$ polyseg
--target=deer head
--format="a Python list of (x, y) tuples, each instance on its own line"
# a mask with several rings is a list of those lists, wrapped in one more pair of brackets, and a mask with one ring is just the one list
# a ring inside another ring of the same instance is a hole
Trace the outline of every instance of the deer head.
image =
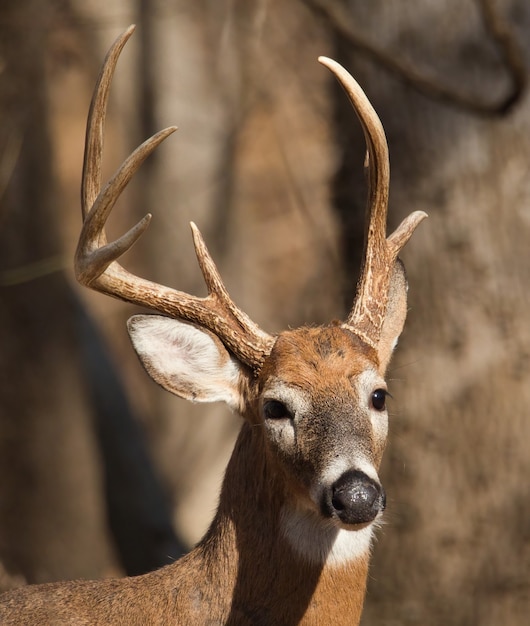
[(121, 50), (132, 33), (132, 27), (117, 40), (108, 55), (97, 85), (89, 113), (82, 188), (83, 227), (74, 263), (79, 283), (120, 299), (155, 310), (162, 315), (136, 315), (129, 320), (128, 329), (135, 349), (150, 376), (167, 390), (185, 399), (200, 402), (223, 401), (242, 415), (260, 441), (258, 448), (280, 499), (283, 532), (300, 552), (314, 556), (309, 528), (332, 529), (333, 538), (341, 531), (361, 530), (375, 520), (384, 508), (385, 498), (377, 473), (387, 436), (387, 424), (385, 372), (406, 318), (406, 278), (398, 254), (425, 215), (421, 211), (410, 214), (390, 236), (386, 236), (389, 171), (387, 142), (378, 117), (357, 83), (338, 63), (323, 57), (318, 60), (336, 76), (347, 94), (363, 128), (367, 146), (368, 192), (366, 237), (361, 274), (353, 306), (345, 321), (315, 328), (305, 327), (271, 335), (258, 328), (231, 300), (197, 227), (191, 224), (196, 253), (209, 294), (203, 299), (133, 276), (117, 262), (147, 228), (150, 214), (115, 242), (107, 242), (104, 227), (115, 201), (143, 161), (175, 128), (171, 127), (153, 136), (130, 155), (102, 190), (100, 169), (104, 120), (111, 78)]

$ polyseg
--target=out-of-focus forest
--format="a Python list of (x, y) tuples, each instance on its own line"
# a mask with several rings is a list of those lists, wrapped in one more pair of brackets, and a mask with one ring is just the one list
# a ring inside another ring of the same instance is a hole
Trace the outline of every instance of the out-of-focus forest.
[(180, 129), (148, 160), (114, 211), (109, 236), (118, 236), (148, 211), (154, 215), (150, 229), (123, 261), (135, 273), (198, 295), (204, 293), (187, 222), (198, 223), (236, 303), (267, 331), (343, 317), (353, 296), (362, 245), (365, 196), (363, 136), (347, 100), (315, 58), (324, 53), (345, 65), (364, 87), (386, 129), (391, 157), (390, 228), (414, 209), (430, 213), (402, 255), (409, 275), (409, 318), (390, 372), (391, 432), (381, 475), (389, 498), (386, 521), (375, 547), (363, 625), (526, 626), (530, 609), (530, 163), (530, 103), (526, 89), (530, 55), (530, 5), (523, 0), (384, 0), (200, 1), (3, 0), (0, 10), (0, 587), (70, 578), (134, 574), (158, 567), (183, 553), (205, 530), (216, 506), (218, 489), (240, 420), (221, 406), (195, 406), (169, 396), (146, 377), (129, 344), (124, 324), (134, 308), (76, 286), (71, 265), (80, 225), (79, 192), (86, 114), (100, 63), (113, 39), (132, 22), (139, 26), (119, 61), (106, 128), (105, 176), (140, 142), (160, 128), (176, 123)]

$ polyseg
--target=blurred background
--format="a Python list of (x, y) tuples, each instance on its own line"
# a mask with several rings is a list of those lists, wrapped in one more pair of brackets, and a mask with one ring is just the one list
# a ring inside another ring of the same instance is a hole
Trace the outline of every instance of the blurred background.
[(530, 105), (526, 90), (530, 53), (530, 5), (523, 0), (412, 0), (401, 2), (349, 0), (151, 0), (3, 0), (0, 6), (0, 563), (0, 587), (62, 579), (142, 573), (176, 558), (201, 537), (215, 510), (220, 482), (240, 423), (222, 406), (196, 406), (169, 396), (146, 377), (129, 343), (124, 324), (135, 308), (76, 286), (71, 263), (80, 226), (79, 191), (86, 115), (98, 68), (112, 40), (132, 22), (139, 26), (119, 60), (106, 127), (105, 177), (141, 141), (160, 128), (176, 123), (180, 128), (146, 163), (116, 207), (109, 226), (109, 237), (117, 237), (148, 211), (154, 215), (150, 228), (124, 260), (127, 269), (200, 296), (205, 292), (192, 247), (188, 221), (198, 223), (235, 302), (267, 331), (343, 318), (353, 298), (362, 244), (365, 197), (363, 136), (348, 101), (316, 58), (322, 54), (335, 58), (350, 70), (365, 89), (385, 126), (392, 160), (389, 229), (414, 209), (430, 213), (402, 255), (409, 273), (409, 317), (390, 371), (391, 429), (382, 475), (389, 499), (386, 522), (375, 545), (363, 625), (527, 625), (530, 608)]

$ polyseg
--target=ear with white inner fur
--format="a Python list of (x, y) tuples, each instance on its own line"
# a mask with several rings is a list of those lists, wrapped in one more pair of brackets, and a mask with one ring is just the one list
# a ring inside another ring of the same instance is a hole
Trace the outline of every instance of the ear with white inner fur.
[(377, 349), (380, 367), (379, 366), (380, 374), (384, 375), (403, 328), (407, 313), (407, 293), (408, 287), (406, 278), (405, 269), (401, 261), (398, 258), (395, 263), (389, 286), (389, 295), (385, 317)]
[(208, 402), (223, 401), (233, 409), (238, 410), (240, 406), (240, 378), (243, 374), (240, 365), (230, 354), (216, 336), (195, 326), (171, 318), (155, 315), (137, 315), (130, 318), (126, 324), (134, 347), (143, 365), (153, 380), (169, 391), (182, 398), (199, 402)]

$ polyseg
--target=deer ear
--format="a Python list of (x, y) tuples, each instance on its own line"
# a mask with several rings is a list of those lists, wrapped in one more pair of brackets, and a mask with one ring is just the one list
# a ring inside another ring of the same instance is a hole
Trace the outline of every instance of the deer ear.
[(385, 320), (382, 327), (380, 338), (377, 348), (380, 366), (380, 372), (383, 376), (385, 372), (404, 326), (407, 312), (407, 292), (408, 288), (405, 269), (403, 264), (398, 258), (395, 263), (390, 281), (387, 307), (385, 316)]
[(129, 334), (134, 347), (148, 374), (165, 389), (182, 398), (193, 401), (202, 402), (223, 401), (233, 409), (238, 410), (240, 406), (240, 381), (243, 374), (239, 362), (234, 359), (216, 336), (209, 332), (192, 325), (171, 318), (155, 315), (136, 315), (129, 319), (127, 325)]

